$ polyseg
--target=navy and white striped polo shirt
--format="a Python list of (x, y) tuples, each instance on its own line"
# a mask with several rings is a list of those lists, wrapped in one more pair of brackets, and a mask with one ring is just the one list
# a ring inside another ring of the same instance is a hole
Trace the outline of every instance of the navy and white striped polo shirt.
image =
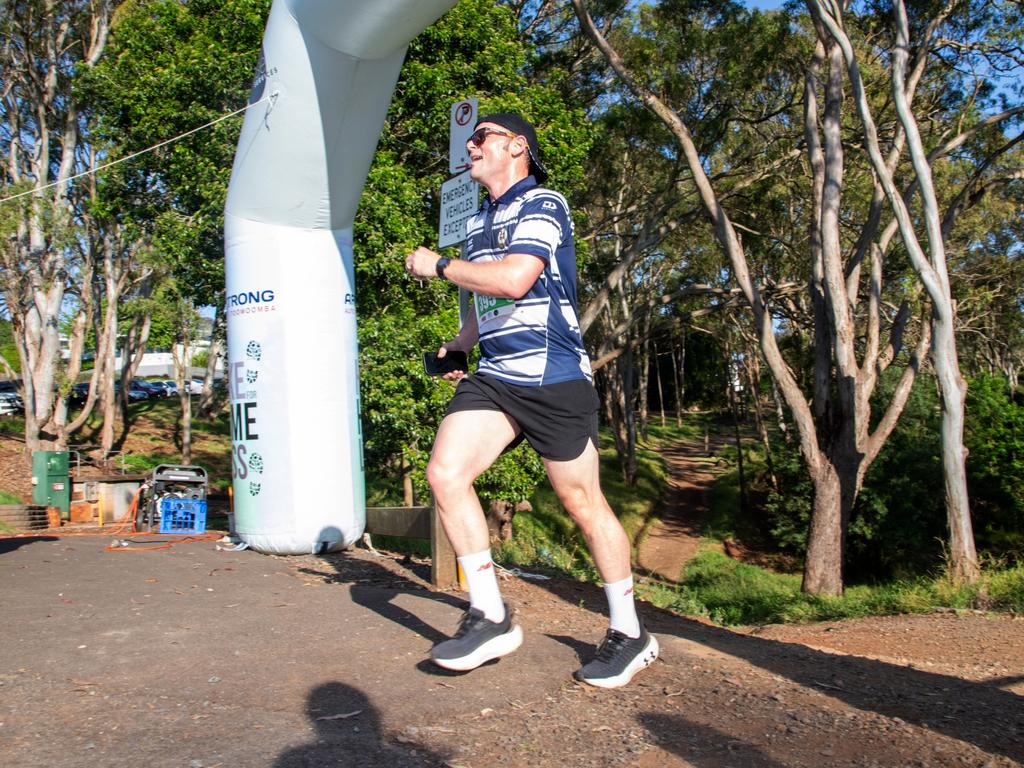
[(495, 201), (486, 196), (480, 209), (467, 223), (467, 240), (463, 258), (473, 262), (499, 261), (509, 253), (522, 253), (537, 256), (545, 262), (544, 271), (526, 294), (515, 300), (475, 295), (481, 354), (478, 371), (517, 385), (536, 386), (580, 379), (592, 380), (590, 362), (583, 345), (576, 308), (577, 294), (574, 230), (567, 202), (560, 193), (536, 185), (535, 177), (527, 176)]

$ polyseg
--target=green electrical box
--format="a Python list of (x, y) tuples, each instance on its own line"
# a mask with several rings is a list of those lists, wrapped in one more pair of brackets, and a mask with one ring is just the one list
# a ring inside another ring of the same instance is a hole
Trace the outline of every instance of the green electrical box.
[(69, 472), (69, 453), (65, 451), (35, 451), (32, 455), (32, 466), (33, 502), (38, 505), (59, 508), (66, 519), (69, 515), (71, 486)]

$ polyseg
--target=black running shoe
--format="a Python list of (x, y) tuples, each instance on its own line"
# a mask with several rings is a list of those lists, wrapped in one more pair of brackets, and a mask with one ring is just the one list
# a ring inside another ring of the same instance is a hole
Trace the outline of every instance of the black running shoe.
[(630, 638), (618, 631), (609, 629), (604, 639), (598, 648), (595, 658), (574, 673), (576, 679), (594, 686), (606, 688), (616, 688), (628, 684), (636, 673), (650, 665), (658, 657), (659, 647), (656, 637), (648, 633), (641, 622), (641, 635), (637, 638)]
[(479, 609), (471, 608), (462, 616), (458, 630), (453, 638), (439, 643), (432, 648), (431, 657), (434, 663), (447, 669), (459, 671), (472, 670), (489, 661), (506, 655), (517, 649), (522, 644), (523, 634), (520, 626), (512, 624), (512, 612), (506, 603), (506, 612), (505, 619), (499, 623), (488, 620)]

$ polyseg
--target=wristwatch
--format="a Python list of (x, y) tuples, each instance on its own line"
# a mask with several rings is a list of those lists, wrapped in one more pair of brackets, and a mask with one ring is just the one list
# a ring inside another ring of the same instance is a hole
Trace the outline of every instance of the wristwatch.
[(446, 257), (442, 257), (437, 260), (435, 267), (435, 270), (438, 277), (442, 279), (446, 279), (444, 274), (445, 270), (450, 263), (450, 259)]

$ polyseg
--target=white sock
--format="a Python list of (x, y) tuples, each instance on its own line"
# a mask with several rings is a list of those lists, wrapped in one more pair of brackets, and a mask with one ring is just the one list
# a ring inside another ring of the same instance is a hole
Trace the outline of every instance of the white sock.
[(640, 637), (640, 626), (635, 606), (633, 584), (633, 579), (630, 575), (628, 578), (616, 582), (603, 584), (609, 607), (610, 617), (610, 628), (622, 633), (631, 638)]
[(503, 622), (506, 613), (498, 585), (495, 567), (493, 563), (490, 549), (484, 551), (456, 558), (466, 579), (470, 597), (470, 607), (480, 609), (487, 619), (494, 622)]

